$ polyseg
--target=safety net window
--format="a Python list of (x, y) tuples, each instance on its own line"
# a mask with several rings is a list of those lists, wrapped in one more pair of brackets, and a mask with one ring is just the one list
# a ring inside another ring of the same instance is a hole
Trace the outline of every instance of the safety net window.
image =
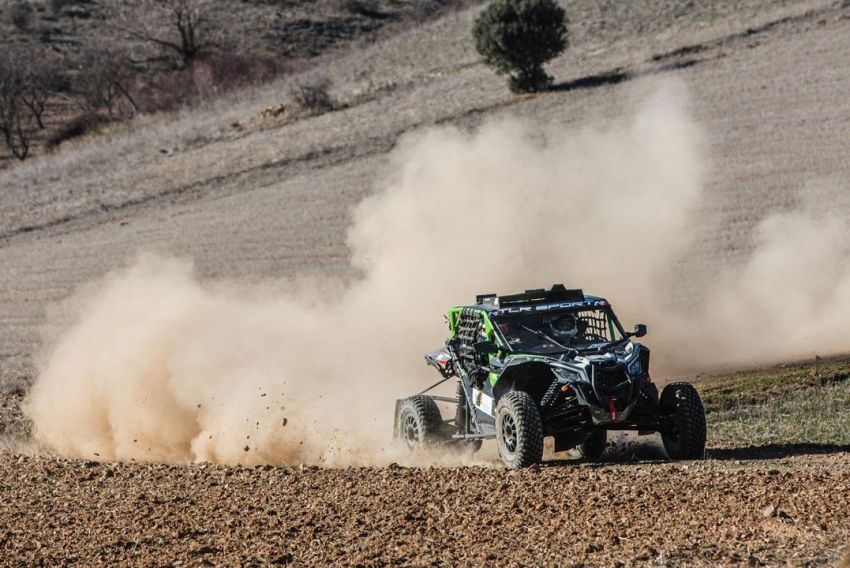
[(606, 341), (614, 341), (614, 333), (613, 326), (608, 318), (606, 313), (600, 310), (588, 310), (577, 312), (576, 316), (586, 324), (585, 336), (595, 336)]

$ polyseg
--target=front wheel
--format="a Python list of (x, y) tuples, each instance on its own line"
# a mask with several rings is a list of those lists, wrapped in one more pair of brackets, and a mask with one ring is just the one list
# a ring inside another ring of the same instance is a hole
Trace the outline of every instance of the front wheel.
[(659, 404), (662, 414), (666, 415), (668, 422), (668, 428), (662, 435), (663, 444), (669, 457), (674, 460), (691, 459), (700, 459), (704, 457), (706, 438), (706, 422), (704, 408), (699, 395), (695, 388), (687, 383), (671, 383), (664, 388), (661, 395)]
[(401, 442), (410, 451), (425, 449), (434, 445), (440, 440), (440, 431), (442, 424), (442, 419), (439, 409), (432, 398), (422, 395), (416, 395), (403, 400), (399, 412), (399, 425), (398, 434)]
[(496, 435), (498, 444), (499, 454), (504, 464), (510, 469), (518, 469), (528, 467), (541, 461), (543, 452), (543, 435), (541, 417), (536, 403), (530, 395), (522, 391), (511, 391), (501, 397), (496, 409)]

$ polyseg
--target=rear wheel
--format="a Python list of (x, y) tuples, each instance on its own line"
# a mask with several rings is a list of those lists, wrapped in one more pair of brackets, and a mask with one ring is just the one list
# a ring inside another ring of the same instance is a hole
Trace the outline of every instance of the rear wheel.
[(439, 409), (432, 398), (422, 395), (416, 395), (405, 399), (402, 403), (399, 414), (399, 437), (403, 445), (411, 451), (424, 449), (432, 446), (441, 439), (440, 432), (442, 424), (442, 419)]
[[(467, 398), (462, 383), (458, 380), (457, 389), (457, 396), (458, 402), (455, 417), (455, 425), (459, 434), (468, 434), (473, 432), (472, 426), (473, 422)], [(461, 440), (455, 443), (455, 447), (459, 452), (470, 455), (478, 451), (482, 447), (482, 442), (479, 438), (478, 440)]]
[(590, 459), (598, 459), (604, 451), (607, 443), (607, 430), (597, 429), (599, 430), (593, 430), (581, 444), (580, 447), (583, 457)]
[(672, 383), (663, 388), (659, 404), (661, 412), (668, 418), (668, 428), (662, 435), (663, 444), (669, 457), (674, 460), (687, 459), (702, 459), (704, 455), (706, 438), (706, 422), (704, 409), (699, 395), (694, 387), (687, 383)]
[(537, 405), (530, 395), (522, 391), (511, 391), (501, 397), (496, 410), (496, 434), (500, 456), (505, 465), (510, 469), (516, 469), (528, 467), (541, 461), (543, 452), (543, 436), (541, 419)]

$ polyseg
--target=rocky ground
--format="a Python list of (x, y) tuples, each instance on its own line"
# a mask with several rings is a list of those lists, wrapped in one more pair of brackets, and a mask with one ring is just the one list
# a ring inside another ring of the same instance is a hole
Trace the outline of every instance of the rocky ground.
[(407, 565), (708, 566), (820, 566), (837, 564), (843, 546), (850, 543), (850, 452), (805, 454), (822, 450), (801, 448), (762, 452), (716, 450), (708, 461), (684, 463), (630, 461), (623, 455), (620, 463), (559, 462), (519, 473), (484, 467), (442, 468), (365, 468), (331, 469), (262, 466), (255, 468), (191, 465), (107, 464), (25, 457), (0, 461), (0, 557), (5, 565), (120, 565), (161, 566), (192, 565), (249, 566), (273, 564), (371, 566)]
[[(0, 566), (102, 565), (178, 566), (346, 565), (357, 566), (436, 565), (659, 566), (839, 566), (843, 554), (850, 562), (850, 432), (832, 432), (840, 442), (759, 442), (755, 446), (716, 436), (731, 409), (757, 408), (766, 393), (775, 399), (786, 396), (771, 389), (794, 373), (809, 374), (812, 363), (696, 379), (709, 408), (711, 446), (704, 461), (668, 463), (656, 437), (614, 437), (600, 463), (587, 462), (570, 453), (549, 454), (541, 467), (514, 473), (501, 469), (490, 443), (473, 466), (440, 467), (323, 468), (299, 466), (236, 467), (207, 464), (102, 463), (53, 457), (29, 439), (29, 424), (20, 411), (26, 389), (8, 381), (0, 405)], [(848, 363), (845, 357), (819, 364), (825, 377), (841, 376)], [(836, 386), (814, 386), (807, 391), (813, 398)], [(821, 421), (845, 429), (844, 421), (821, 417)]]
[[(850, 560), (850, 436), (845, 421), (823, 414), (816, 419), (832, 430), (828, 438), (801, 443), (807, 434), (801, 429), (789, 440), (756, 439), (753, 447), (742, 439), (729, 413), (760, 408), (766, 399), (775, 401), (797, 396), (777, 388), (793, 380), (813, 400), (841, 386), (850, 361), (846, 357), (695, 378), (709, 411), (710, 447), (706, 461), (667, 463), (656, 437), (614, 438), (600, 463), (585, 462), (569, 453), (551, 454), (540, 468), (518, 472), (503, 471), (488, 444), (473, 467), (440, 467), (326, 468), (290, 466), (235, 467), (206, 464), (101, 463), (52, 457), (29, 439), (30, 425), (20, 411), (26, 392), (26, 377), (7, 378), (0, 394), (0, 538), (0, 566), (107, 565), (174, 566), (348, 565), (357, 566), (422, 565), (691, 566), (839, 566), (843, 554)], [(790, 413), (786, 421), (804, 421), (805, 415)]]

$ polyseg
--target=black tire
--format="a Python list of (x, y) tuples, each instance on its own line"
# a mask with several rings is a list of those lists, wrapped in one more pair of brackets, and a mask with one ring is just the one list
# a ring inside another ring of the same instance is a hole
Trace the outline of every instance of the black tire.
[(695, 388), (687, 383), (671, 383), (664, 388), (661, 395), (659, 404), (661, 412), (668, 419), (668, 428), (666, 432), (662, 432), (662, 441), (668, 456), (674, 460), (699, 459), (704, 458), (706, 438), (706, 422), (704, 408), (699, 395)]
[[(466, 434), (471, 432), (470, 428), (466, 425), (471, 424), (470, 415), (471, 414), (464, 389), (460, 381), (457, 382), (457, 396), (458, 402), (455, 415), (455, 424), (457, 429), (457, 433)], [(481, 449), (482, 441), (480, 440), (462, 441), (455, 442), (454, 447), (461, 453), (471, 455)]]
[(442, 417), (434, 400), (424, 395), (416, 395), (403, 400), (399, 413), (398, 435), (401, 443), (411, 451), (426, 449), (435, 445), (441, 438)]
[(580, 447), (583, 457), (587, 459), (598, 459), (605, 450), (607, 442), (607, 431), (602, 429), (596, 429), (598, 430), (593, 430), (581, 444)]
[(496, 408), (496, 435), (498, 444), (499, 454), (504, 464), (510, 469), (518, 469), (528, 467), (538, 463), (542, 460), (543, 450), (543, 437), (542, 424), (538, 407), (534, 400), (528, 393), (521, 391), (511, 391), (502, 396)]

